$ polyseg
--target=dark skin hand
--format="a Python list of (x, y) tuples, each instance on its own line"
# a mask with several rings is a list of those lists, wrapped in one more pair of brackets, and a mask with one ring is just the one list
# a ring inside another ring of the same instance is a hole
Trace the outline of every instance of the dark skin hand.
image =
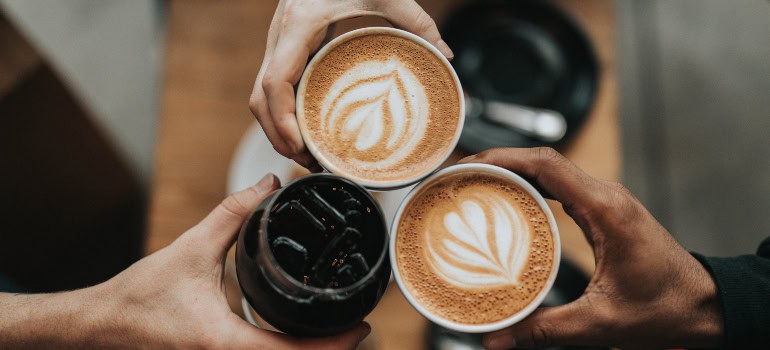
[(695, 259), (661, 226), (632, 193), (620, 184), (592, 178), (551, 148), (518, 149), (491, 149), (464, 159), (459, 163), (486, 163), (506, 168), (526, 178), (547, 197), (559, 201), (583, 231), (594, 252), (596, 269), (589, 285), (582, 296), (574, 302), (559, 307), (541, 307), (523, 321), (508, 328), (484, 336), (485, 348), (492, 350), (516, 347), (531, 348), (564, 345), (590, 345), (611, 346), (626, 349), (709, 348), (718, 347), (723, 337), (723, 320), (715, 283), (703, 266)]

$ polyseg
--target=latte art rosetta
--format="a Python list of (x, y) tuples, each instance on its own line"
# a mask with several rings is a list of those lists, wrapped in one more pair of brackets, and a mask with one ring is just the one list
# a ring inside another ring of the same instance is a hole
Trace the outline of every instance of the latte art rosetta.
[(321, 105), (320, 126), (332, 143), (348, 143), (353, 145), (348, 151), (350, 156), (349, 161), (359, 166), (372, 167), (387, 167), (399, 163), (414, 152), (424, 136), (428, 122), (429, 100), (420, 81), (408, 67), (397, 59), (393, 58), (386, 61), (368, 61), (359, 63), (340, 76), (332, 85)]
[(455, 210), (436, 216), (436, 220), (443, 219), (443, 223), (436, 222), (427, 226), (432, 228), (427, 234), (427, 260), (434, 271), (446, 281), (463, 288), (485, 288), (519, 284), (519, 279), (527, 261), (531, 235), (529, 226), (525, 219), (508, 200), (492, 193), (467, 195), (460, 200)]
[(397, 284), (417, 303), (425, 308), (437, 320), (445, 320), (464, 325), (487, 325), (510, 318), (535, 303), (542, 297), (558, 267), (558, 240), (545, 205), (516, 178), (503, 169), (483, 164), (467, 164), (447, 168), (421, 183), (407, 199), (397, 217), (391, 252)]

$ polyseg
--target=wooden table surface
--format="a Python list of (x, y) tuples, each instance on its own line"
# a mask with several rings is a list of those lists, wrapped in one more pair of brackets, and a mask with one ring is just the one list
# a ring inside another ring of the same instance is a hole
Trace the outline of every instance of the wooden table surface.
[[(277, 3), (273, 0), (215, 2), (200, 0), (170, 1), (162, 101), (146, 246), (147, 254), (166, 246), (187, 229), (199, 221), (225, 197), (227, 173), (235, 148), (246, 129), (254, 120), (248, 109), (248, 97), (261, 62), (269, 23)], [(621, 155), (617, 108), (617, 72), (615, 60), (615, 42), (614, 3), (609, 0), (561, 0), (557, 2), (582, 24), (592, 40), (601, 65), (598, 97), (588, 121), (562, 152), (591, 175), (605, 179), (620, 180)], [(368, 319), (375, 329), (371, 340), (382, 349), (422, 349), (426, 321), (409, 306), (394, 283), (389, 288), (382, 301)], [(560, 229), (564, 256), (574, 261), (587, 272), (593, 272), (593, 256), (590, 248), (577, 225), (565, 214), (558, 203), (551, 203)], [(438, 22), (464, 0), (427, 0), (418, 2)], [(344, 22), (337, 26), (337, 33), (361, 26), (386, 24), (380, 19), (362, 18)], [(237, 286), (230, 285), (230, 294), (237, 295)]]

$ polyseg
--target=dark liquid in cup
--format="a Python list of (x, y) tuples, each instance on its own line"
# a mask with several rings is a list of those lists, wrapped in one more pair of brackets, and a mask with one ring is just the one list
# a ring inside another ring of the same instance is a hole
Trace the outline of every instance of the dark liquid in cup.
[[(239, 281), (246, 298), (259, 315), (276, 328), (293, 335), (318, 336), (340, 332), (360, 322), (377, 304), (388, 283), (390, 271), (387, 255), (380, 264), (383, 252), (387, 253), (387, 235), (382, 216), (369, 195), (346, 180), (327, 175), (302, 178), (279, 193), (270, 208), (262, 208), (271, 200), (266, 200), (249, 220), (242, 230), (237, 250), (237, 266)], [(261, 226), (264, 210), (269, 210), (266, 223)], [(266, 239), (260, 236), (260, 228), (266, 229)], [(259, 256), (265, 252), (271, 256)]]

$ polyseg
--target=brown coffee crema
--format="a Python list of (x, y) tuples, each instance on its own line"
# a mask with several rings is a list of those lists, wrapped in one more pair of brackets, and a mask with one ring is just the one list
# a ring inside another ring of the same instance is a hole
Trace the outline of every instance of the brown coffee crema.
[(555, 256), (553, 235), (546, 216), (534, 199), (522, 187), (497, 174), (464, 172), (447, 176), (421, 189), (410, 201), (400, 218), (395, 246), (396, 261), (403, 284), (416, 302), (438, 317), (461, 324), (476, 325), (493, 323), (511, 317), (529, 305), (545, 288), (552, 270)]
[(305, 136), (329, 162), (338, 168), (339, 175), (371, 181), (396, 181), (409, 179), (431, 170), (440, 163), (450, 151), (459, 126), (461, 108), (457, 85), (448, 67), (430, 50), (411, 40), (383, 33), (373, 33), (350, 39), (333, 48), (312, 67), (305, 86), (303, 111), (306, 130), (310, 134)]

